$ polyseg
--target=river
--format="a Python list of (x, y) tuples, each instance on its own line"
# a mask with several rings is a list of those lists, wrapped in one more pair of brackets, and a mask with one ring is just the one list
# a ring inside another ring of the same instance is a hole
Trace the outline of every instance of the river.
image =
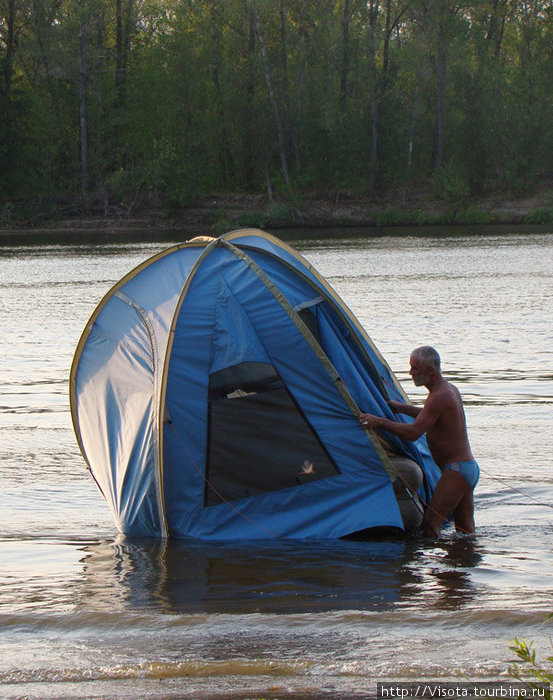
[(375, 695), (377, 681), (505, 680), (513, 654), (508, 648), (515, 636), (533, 641), (539, 661), (551, 654), (552, 571), (553, 297), (553, 233), (490, 230), (475, 235), (460, 228), (452, 235), (359, 231), (315, 238), (316, 233), (295, 234), (293, 244), (327, 279), (357, 316), (414, 401), (422, 400), (426, 392), (413, 387), (407, 374), (410, 349), (428, 342), (440, 349), (445, 377), (457, 384), (464, 397), (472, 446), (483, 471), (475, 495), (477, 536), (457, 536), (449, 529), (437, 544), (418, 536), (372, 542), (259, 543), (254, 546), (125, 540), (118, 536), (110, 514), (84, 464), (74, 438), (68, 404), (68, 373), (76, 343), (97, 302), (122, 275), (171, 242), (84, 240), (38, 241), (13, 237), (0, 242), (0, 696), (4, 698), (351, 698)]

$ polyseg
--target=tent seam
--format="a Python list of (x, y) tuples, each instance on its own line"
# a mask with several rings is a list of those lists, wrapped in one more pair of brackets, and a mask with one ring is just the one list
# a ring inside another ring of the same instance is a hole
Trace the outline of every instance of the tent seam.
[[(160, 448), (159, 439), (159, 423), (155, 419), (159, 414), (159, 394), (157, 390), (159, 383), (159, 368), (160, 362), (159, 351), (156, 339), (155, 331), (145, 309), (129, 296), (119, 290), (113, 295), (128, 305), (136, 311), (147, 329), (152, 352), (153, 374), (154, 385), (152, 415), (154, 419), (152, 420), (153, 432), (154, 464), (159, 465), (159, 452)], [(164, 514), (164, 501), (162, 491), (161, 477), (160, 470), (156, 468), (154, 472), (156, 491), (156, 497), (159, 513), (159, 517), (162, 537), (167, 537), (167, 529)]]

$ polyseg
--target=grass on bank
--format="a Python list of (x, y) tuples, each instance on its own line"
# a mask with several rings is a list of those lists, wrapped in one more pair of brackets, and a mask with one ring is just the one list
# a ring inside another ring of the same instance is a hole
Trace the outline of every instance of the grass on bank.
[[(550, 665), (547, 669), (537, 658), (536, 651), (533, 647), (533, 642), (519, 639), (516, 636), (513, 642), (509, 649), (515, 653), (517, 660), (510, 665), (508, 669), (508, 675), (513, 678), (523, 683), (530, 688), (539, 691), (532, 697), (541, 698), (548, 700), (552, 700), (553, 696), (551, 689), (551, 685), (553, 682), (553, 655), (546, 657), (545, 661)], [(553, 619), (553, 613), (549, 613), (547, 620)]]
[[(453, 209), (437, 214), (419, 208), (410, 210), (391, 208), (377, 210), (367, 216), (365, 222), (342, 215), (334, 221), (330, 220), (325, 223), (337, 226), (372, 226), (379, 228), (398, 226), (416, 226), (456, 225), (471, 226), (515, 223), (508, 214), (501, 212), (483, 210), (475, 205), (470, 204), (458, 209)], [(234, 215), (224, 207), (210, 212), (211, 229), (215, 235), (234, 228), (245, 227), (268, 228), (266, 227), (285, 228), (296, 226), (323, 225), (319, 222), (311, 222), (309, 216), (284, 204), (276, 204), (266, 210), (244, 211)], [(537, 209), (519, 218), (516, 223), (527, 224), (553, 224), (553, 207)]]

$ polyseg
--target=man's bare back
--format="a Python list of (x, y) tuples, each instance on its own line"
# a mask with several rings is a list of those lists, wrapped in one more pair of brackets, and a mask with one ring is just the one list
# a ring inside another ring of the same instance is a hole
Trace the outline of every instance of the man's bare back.
[(438, 416), (435, 422), (427, 429), (426, 436), (429, 449), (437, 465), (442, 469), (447, 465), (453, 462), (469, 461), (474, 459), (468, 440), (465, 415), (461, 397), (457, 388), (442, 378), (430, 392), (425, 404), (425, 409), (429, 401), (435, 404)]

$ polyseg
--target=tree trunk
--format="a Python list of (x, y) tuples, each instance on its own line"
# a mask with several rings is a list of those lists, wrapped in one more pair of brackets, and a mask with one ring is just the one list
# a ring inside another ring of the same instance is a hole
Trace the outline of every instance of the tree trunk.
[(40, 59), (44, 68), (45, 75), (52, 106), (57, 117), (59, 117), (59, 105), (55, 94), (53, 76), (47, 51), (48, 43), (48, 37), (46, 33), (46, 22), (43, 10), (43, 5), (36, 0), (33, 0), (33, 12), (34, 32), (40, 52)]
[(243, 162), (244, 180), (247, 186), (250, 187), (254, 180), (254, 135), (252, 127), (251, 107), (254, 103), (255, 93), (255, 74), (253, 57), (255, 49), (255, 18), (246, 1), (244, 6), (248, 20), (248, 38), (246, 54), (247, 64), (246, 104), (244, 105), (245, 117), (243, 121), (243, 150), (244, 158)]
[(306, 60), (305, 57), (302, 61), (299, 72), (296, 95), (296, 112), (292, 137), (295, 160), (296, 167), (298, 171), (301, 169), (301, 155), (299, 141), (299, 126), (301, 122), (302, 100), (302, 94), (305, 71)]
[(286, 16), (284, 10), (284, 4), (281, 0), (279, 4), (280, 47), (282, 82), (282, 88), (281, 92), (283, 108), (282, 120), (282, 124), (285, 142), (287, 161), (289, 162), (291, 157), (293, 137), (292, 132), (292, 114), (290, 94), (290, 84), (288, 64), (288, 41), (286, 29)]
[(124, 80), (123, 63), (123, 30), (122, 7), (122, 0), (116, 0), (116, 56), (115, 83), (117, 92), (118, 100), (121, 104), (123, 97), (122, 92)]
[(486, 42), (493, 46), (493, 55), (495, 59), (499, 58), (503, 39), (506, 14), (506, 6), (507, 0), (491, 0), (491, 8), (488, 23), (488, 28), (486, 34)]
[(389, 48), (391, 32), (391, 0), (386, 0), (385, 23), (382, 65), (382, 72), (385, 80), (388, 73), (389, 65)]
[(124, 10), (121, 0), (116, 0), (116, 56), (115, 81), (118, 105), (121, 106), (124, 104), (124, 95), (128, 66), (128, 58), (130, 47), (130, 42), (131, 32), (133, 28), (133, 12), (134, 0), (129, 0)]
[(87, 34), (88, 32), (86, 23), (82, 23), (80, 28), (78, 50), (78, 82), (79, 104), (80, 144), (80, 156), (81, 190), (84, 195), (88, 190), (88, 154), (87, 131), (86, 77), (86, 52)]
[(411, 168), (412, 164), (412, 157), (413, 153), (417, 114), (419, 97), (419, 89), (417, 84), (415, 88), (415, 93), (413, 99), (413, 105), (412, 110), (409, 130), (408, 147), (408, 155), (407, 162), (408, 172), (410, 173)]
[(211, 62), (212, 68), (211, 73), (215, 94), (217, 112), (218, 132), (217, 134), (222, 173), (225, 180), (232, 176), (234, 168), (232, 154), (230, 148), (230, 141), (226, 124), (227, 117), (221, 87), (221, 65), (219, 28), (217, 22), (216, 4), (212, 2), (210, 20), (211, 28), (211, 45), (212, 51)]
[(288, 193), (292, 197), (293, 193), (289, 173), (288, 163), (286, 153), (284, 134), (278, 105), (273, 88), (266, 47), (262, 33), (260, 17), (256, 9), (253, 10), (255, 18), (257, 38), (260, 46), (266, 83), (270, 102), (273, 110), (278, 141), (282, 174)]
[(369, 4), (369, 58), (371, 89), (370, 128), (370, 145), (369, 168), (368, 188), (370, 196), (374, 194), (376, 181), (377, 155), (378, 143), (378, 80), (376, 60), (376, 25), (379, 9), (379, 5), (378, 0), (371, 0)]
[(16, 12), (15, 5), (15, 0), (10, 0), (9, 5), (7, 21), (6, 46), (4, 70), (4, 89), (7, 103), (9, 103), (11, 95), (11, 86), (13, 74), (13, 57), (15, 49), (15, 16)]
[(383, 42), (382, 61), (382, 75), (385, 82), (387, 79), (390, 63), (389, 58), (389, 49), (392, 33), (398, 26), (401, 19), (408, 9), (408, 5), (398, 8), (398, 13), (392, 20), (392, 0), (386, 0), (385, 25)]
[(435, 164), (437, 173), (442, 171), (444, 164), (444, 124), (443, 103), (446, 75), (445, 35), (445, 28), (444, 3), (440, 2), (437, 45), (436, 80), (436, 160)]
[(311, 48), (311, 37), (308, 22), (306, 18), (306, 3), (302, 1), (300, 17), (298, 21), (298, 34), (301, 59), (299, 66), (296, 89), (296, 106), (295, 113), (292, 125), (291, 136), (296, 168), (299, 172), (301, 168), (300, 127), (302, 115), (302, 96), (308, 56)]
[(344, 0), (344, 3), (341, 22), (342, 36), (342, 57), (340, 75), (339, 110), (340, 114), (345, 114), (346, 108), (348, 89), (349, 70), (350, 60), (350, 50), (349, 33), (351, 17), (350, 10), (350, 4), (349, 0)]

